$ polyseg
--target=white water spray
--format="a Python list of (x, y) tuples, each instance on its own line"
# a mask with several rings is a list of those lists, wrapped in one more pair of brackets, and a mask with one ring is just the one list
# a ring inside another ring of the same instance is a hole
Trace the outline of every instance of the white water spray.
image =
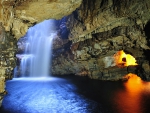
[(54, 25), (54, 20), (46, 20), (38, 24), (33, 27), (29, 28), (29, 29), (25, 37), (26, 37), (27, 41), (25, 48), (24, 54), (20, 55), (21, 57), (21, 62), (20, 66), (21, 76), (24, 77), (28, 76), (31, 77), (47, 77), (50, 73), (51, 55), (52, 41), (56, 34), (55, 23)]

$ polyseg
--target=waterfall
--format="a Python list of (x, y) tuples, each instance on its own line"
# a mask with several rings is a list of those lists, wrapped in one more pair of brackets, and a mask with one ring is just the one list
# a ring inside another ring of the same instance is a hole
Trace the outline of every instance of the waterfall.
[(46, 20), (41, 23), (38, 24), (33, 27), (29, 28), (29, 29), (26, 35), (25, 34), (26, 43), (24, 49), (24, 53), (20, 55), (17, 56), (19, 56), (21, 60), (20, 67), (20, 73), (21, 77), (28, 77), (26, 76), (33, 77), (47, 77), (50, 73), (51, 55), (52, 41), (53, 39), (56, 35), (56, 30), (54, 22), (56, 20)]

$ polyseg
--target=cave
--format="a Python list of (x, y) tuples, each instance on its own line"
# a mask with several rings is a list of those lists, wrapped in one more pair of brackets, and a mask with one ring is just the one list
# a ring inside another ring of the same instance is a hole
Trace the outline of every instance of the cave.
[[(150, 27), (150, 18), (149, 14), (150, 10), (150, 0), (125, 0), (92, 0), (39, 0), (2, 0), (0, 4), (0, 52), (0, 63), (1, 67), (0, 74), (0, 101), (1, 105), (0, 112), (9, 113), (36, 113), (46, 112), (54, 113), (56, 112), (65, 113), (75, 112), (90, 113), (149, 113), (150, 98), (150, 35), (149, 31)], [(54, 26), (50, 28), (56, 31), (53, 36), (52, 42), (44, 41), (37, 37), (42, 37), (47, 33), (52, 33), (46, 26), (51, 23), (46, 23), (44, 29), (39, 25), (39, 31), (31, 31), (35, 36), (34, 45), (42, 44), (39, 46), (44, 46), (48, 43), (52, 43), (51, 46), (41, 47), (34, 47), (31, 49), (28, 48), (29, 41), (29, 30), (37, 26), (45, 21), (50, 21), (53, 20)], [(38, 61), (41, 59), (46, 59), (45, 54), (50, 55), (46, 61), (37, 62), (33, 67), (31, 62), (34, 62), (32, 54), (37, 50), (41, 51)], [(48, 75), (46, 78), (40, 75)], [(30, 62), (26, 60), (30, 57)], [(44, 50), (48, 50), (44, 54)], [(41, 76), (32, 76), (34, 75), (39, 75)]]

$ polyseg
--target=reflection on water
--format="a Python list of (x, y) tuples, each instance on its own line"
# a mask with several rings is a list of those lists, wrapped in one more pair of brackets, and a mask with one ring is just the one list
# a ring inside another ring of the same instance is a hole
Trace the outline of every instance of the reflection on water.
[[(145, 96), (150, 96), (150, 82), (145, 82), (141, 80), (138, 76), (134, 74), (130, 74), (130, 79), (124, 83), (123, 84), (125, 88), (125, 89), (117, 91), (115, 95), (114, 101), (115, 105), (114, 107), (116, 108), (116, 112), (121, 113), (146, 113), (149, 112), (145, 110), (145, 108), (147, 109), (145, 105), (147, 105), (149, 104), (145, 101), (147, 101)], [(149, 99), (150, 99), (150, 98), (146, 98)]]
[[(150, 82), (143, 82), (140, 78), (133, 74), (129, 74), (130, 78), (128, 81), (108, 81), (92, 80), (88, 78), (83, 77), (71, 76), (65, 76), (57, 78), (53, 77), (48, 79), (42, 78), (35, 78), (24, 80), (24, 78), (16, 79), (11, 80), (13, 81), (6, 81), (6, 90), (8, 91), (8, 95), (6, 95), (3, 101), (4, 110), (12, 111), (7, 113), (57, 113), (55, 112), (62, 113), (150, 113)], [(39, 110), (39, 112), (31, 112), (31, 111), (35, 110)], [(5, 113), (7, 112), (1, 112), (0, 109), (0, 113)], [(28, 111), (30, 112), (25, 112), (25, 110)]]
[(92, 113), (150, 113), (150, 82), (146, 82), (141, 80), (137, 75), (133, 74), (129, 74), (130, 78), (126, 81), (105, 81), (95, 80), (76, 78), (70, 79), (72, 83), (76, 85), (77, 87), (76, 93), (83, 95), (87, 98), (89, 98), (93, 100), (99, 104), (104, 110), (104, 111), (95, 110), (98, 112), (89, 112)]

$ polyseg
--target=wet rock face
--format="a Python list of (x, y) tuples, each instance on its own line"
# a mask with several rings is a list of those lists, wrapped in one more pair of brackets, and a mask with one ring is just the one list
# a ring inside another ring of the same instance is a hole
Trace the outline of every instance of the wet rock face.
[(138, 74), (138, 75), (145, 80), (150, 80), (149, 74), (149, 61), (148, 57), (150, 56), (149, 51), (150, 53), (149, 40), (149, 36), (148, 30), (150, 27), (148, 23), (150, 18), (149, 11), (150, 5), (149, 7), (150, 1), (148, 0), (143, 1), (135, 0), (131, 1), (129, 0), (125, 1), (117, 0), (93, 0), (95, 1), (87, 0), (83, 0), (81, 6), (68, 17), (67, 26), (70, 32), (69, 36), (69, 40), (72, 42), (71, 46), (68, 46), (69, 50), (63, 51), (61, 52), (62, 48), (54, 50), (54, 54), (52, 70), (52, 74), (60, 75), (67, 74), (74, 74), (82, 76), (88, 76), (93, 79), (110, 80), (115, 80), (124, 79), (123, 76), (130, 72), (128, 69), (124, 68), (113, 67), (113, 62), (112, 57), (117, 51), (122, 50), (132, 55), (136, 58), (139, 65), (132, 70), (131, 72)]
[(71, 14), (76, 8), (80, 6), (82, 0), (43, 0), (2, 0), (0, 6), (0, 20), (3, 24), (5, 28), (6, 31), (12, 31), (13, 35), (15, 35), (16, 38), (20, 38), (20, 37), (24, 36), (28, 28), (29, 27), (46, 19), (55, 18), (55, 19), (59, 19), (63, 17), (64, 16)]
[(3, 28), (2, 24), (0, 24), (0, 54), (1, 52), (0, 57), (0, 105), (2, 100), (6, 92), (5, 91), (5, 80), (11, 79), (12, 77), (13, 68), (15, 67), (16, 63), (15, 59), (14, 55), (15, 57), (16, 48), (16, 44), (17, 40), (8, 32), (5, 32), (4, 27)]

